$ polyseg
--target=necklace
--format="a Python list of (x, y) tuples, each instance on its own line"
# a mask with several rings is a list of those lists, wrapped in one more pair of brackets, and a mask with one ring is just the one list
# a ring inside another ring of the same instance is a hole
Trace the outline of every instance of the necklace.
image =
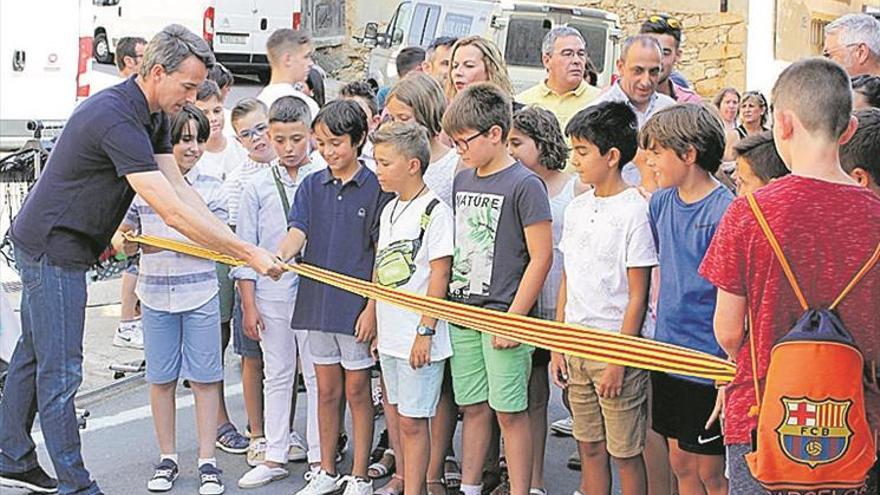
[(423, 193), (427, 186), (428, 185), (423, 185), (422, 187), (412, 199), (408, 201), (406, 205), (402, 209), (402, 210), (395, 220), (395, 213), (398, 205), (400, 201), (399, 196), (396, 198), (391, 210), (390, 217), (391, 230), (393, 230), (393, 227), (397, 220), (399, 220), (404, 214), (411, 204)]

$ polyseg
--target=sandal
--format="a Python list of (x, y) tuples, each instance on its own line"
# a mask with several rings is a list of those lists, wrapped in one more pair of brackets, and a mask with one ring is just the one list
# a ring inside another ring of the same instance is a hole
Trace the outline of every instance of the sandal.
[[(445, 481), (441, 479), (442, 480), (426, 480), (426, 489), (427, 495), (448, 495), (447, 486)], [(431, 486), (438, 486), (441, 488), (432, 490)]]
[[(403, 485), (404, 482), (403, 477), (397, 474), (393, 474), (390, 480), (384, 485), (378, 489), (374, 491), (374, 495), (398, 495), (402, 494), (404, 490)], [(399, 490), (396, 489), (391, 485), (395, 484), (395, 481), (399, 482)]]
[(454, 456), (446, 456), (444, 463), (444, 471), (445, 484), (449, 491), (456, 492), (460, 489), (462, 479), (460, 466)]
[(377, 462), (372, 463), (368, 468), (368, 477), (374, 480), (383, 478), (394, 473), (395, 467), (395, 455), (393, 449), (388, 448), (384, 452), (381, 459)]

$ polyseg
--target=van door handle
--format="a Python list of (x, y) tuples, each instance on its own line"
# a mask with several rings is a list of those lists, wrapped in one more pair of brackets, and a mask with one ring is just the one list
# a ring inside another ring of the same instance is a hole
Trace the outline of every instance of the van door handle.
[(22, 72), (25, 67), (26, 57), (26, 53), (22, 50), (15, 50), (13, 56), (12, 64), (14, 72)]

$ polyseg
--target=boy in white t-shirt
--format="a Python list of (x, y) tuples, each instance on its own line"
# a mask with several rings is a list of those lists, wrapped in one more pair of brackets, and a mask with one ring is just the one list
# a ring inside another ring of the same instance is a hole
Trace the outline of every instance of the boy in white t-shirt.
[[(452, 211), (424, 183), (422, 177), (430, 161), (430, 148), (426, 130), (415, 123), (389, 122), (371, 135), (377, 166), (376, 172), (382, 191), (397, 193), (397, 197), (385, 206), (380, 217), (380, 229), (374, 274), (379, 284), (415, 293), (444, 298), (449, 282), (454, 244), (454, 223)], [(446, 323), (378, 302), (377, 309), (378, 350), (389, 406), (398, 413), (403, 456), (397, 455), (397, 476), (403, 472), (404, 495), (421, 495), (426, 482), (430, 450), (429, 419), (435, 415), (443, 381), (445, 361), (452, 353)]]
[[(206, 144), (205, 152), (199, 162), (200, 168), (203, 172), (223, 180), (236, 168), (246, 161), (248, 153), (238, 141), (227, 135), (224, 131), (226, 127), (226, 114), (222, 92), (217, 84), (210, 80), (206, 80), (198, 87), (196, 105), (207, 117), (211, 127), (211, 133)], [(235, 136), (234, 128), (230, 136)]]
[[(658, 264), (648, 217), (647, 202), (636, 188), (628, 186), (622, 176), (623, 165), (632, 159), (637, 149), (637, 118), (625, 103), (605, 102), (578, 112), (567, 125), (565, 132), (573, 144), (572, 163), (582, 182), (592, 184), (594, 188), (573, 199), (566, 209), (560, 248), (563, 255), (564, 268), (557, 306), (557, 320), (638, 337), (650, 323), (646, 318), (651, 269)], [(610, 456), (619, 472), (622, 494), (647, 494), (647, 475), (643, 456), (647, 427), (648, 372), (641, 370), (553, 353), (550, 373), (557, 385), (567, 389), (573, 420), (573, 435), (577, 441), (582, 463), (580, 493), (591, 493), (586, 490), (611, 491)]]
[(295, 84), (304, 84), (312, 65), (313, 46), (307, 31), (284, 28), (275, 31), (270, 35), (266, 43), (266, 50), (271, 69), (271, 76), (270, 83), (256, 97), (269, 108), (279, 98), (285, 96), (294, 96), (306, 102), (312, 115), (316, 116), (320, 109), (317, 103), (309, 96), (295, 88)]

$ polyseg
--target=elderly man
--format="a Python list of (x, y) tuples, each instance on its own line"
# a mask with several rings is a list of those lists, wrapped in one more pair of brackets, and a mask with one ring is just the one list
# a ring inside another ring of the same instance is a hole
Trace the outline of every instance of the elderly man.
[(880, 21), (867, 14), (847, 14), (826, 25), (825, 32), (823, 55), (842, 65), (851, 78), (864, 74), (880, 76)]
[[(139, 74), (86, 100), (71, 115), (42, 174), (10, 230), (23, 286), (21, 309), (22, 335), (11, 360), (0, 410), (0, 486), (25, 488), (32, 492), (94, 495), (102, 492), (84, 465), (73, 399), (82, 380), (82, 346), (86, 299), (86, 272), (107, 245), (137, 192), (171, 226), (200, 245), (243, 259), (260, 273), (278, 277), (282, 268), (271, 253), (242, 241), (209, 212), (203, 201), (184, 179), (172, 157), (167, 114), (174, 113), (193, 100), (215, 57), (202, 39), (177, 24), (162, 29), (147, 46)], [(39, 465), (31, 432), (36, 412), (40, 412), (42, 432), (59, 481), (50, 478)]]
[(570, 119), (576, 112), (585, 107), (599, 95), (600, 91), (587, 83), (584, 79), (584, 75), (587, 62), (586, 44), (580, 32), (572, 27), (558, 26), (549, 31), (545, 36), (542, 43), (542, 61), (547, 73), (547, 79), (517, 95), (517, 101), (527, 105), (534, 104), (551, 111), (558, 119), (563, 130)]
[[(655, 113), (662, 109), (676, 104), (675, 100), (657, 91), (662, 69), (662, 47), (654, 37), (642, 34), (626, 38), (622, 44), (620, 57), (616, 64), (619, 75), (619, 80), (593, 101), (593, 105), (606, 101), (626, 102), (636, 115), (639, 128)], [(624, 167), (623, 177), (626, 182), (634, 186), (641, 185), (641, 176), (635, 164), (643, 161), (643, 154), (640, 150), (635, 159)]]
[(680, 103), (702, 103), (702, 98), (691, 90), (678, 84), (671, 76), (675, 70), (677, 64), (680, 60), (682, 52), (681, 47), (682, 35), (681, 22), (677, 19), (664, 14), (657, 14), (649, 17), (640, 27), (640, 33), (653, 37), (657, 40), (661, 47), (662, 55), (662, 68), (660, 74), (657, 91), (670, 97)]

